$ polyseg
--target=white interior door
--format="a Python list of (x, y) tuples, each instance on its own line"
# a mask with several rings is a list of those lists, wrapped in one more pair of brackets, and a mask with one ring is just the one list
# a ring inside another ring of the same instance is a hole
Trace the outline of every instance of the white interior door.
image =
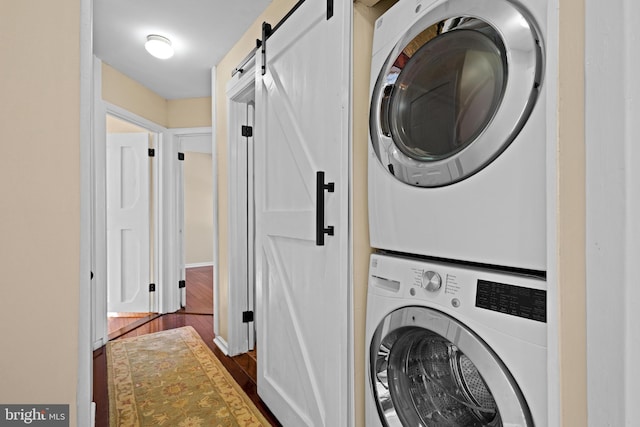
[[(328, 2), (306, 1), (263, 43), (264, 55), (258, 53), (256, 92), (255, 164), (256, 170), (256, 261), (258, 328), (258, 393), (284, 426), (346, 426), (352, 424), (349, 419), (349, 401), (350, 357), (348, 343), (350, 337), (349, 306), (350, 267), (348, 198), (349, 186), (350, 43), (351, 1), (335, 1), (333, 16), (327, 19)], [(332, 192), (322, 186), (317, 192), (318, 172), (324, 172), (324, 180), (334, 183)], [(333, 225), (333, 235), (315, 234), (319, 225), (321, 231)], [(317, 222), (319, 212), (324, 215), (324, 220)], [(318, 245), (318, 237), (324, 238), (324, 245)]]
[(150, 183), (148, 150), (149, 138), (147, 133), (133, 133), (129, 134), (107, 134), (107, 153), (106, 171), (107, 181), (107, 304), (109, 312), (149, 312), (150, 255), (149, 218), (150, 213), (149, 192)]

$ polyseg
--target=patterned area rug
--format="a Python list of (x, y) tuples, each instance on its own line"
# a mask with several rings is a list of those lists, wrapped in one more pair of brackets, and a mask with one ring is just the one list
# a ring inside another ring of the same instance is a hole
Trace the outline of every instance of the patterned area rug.
[(110, 427), (162, 426), (169, 427), (224, 427), (228, 426), (253, 427), (270, 425), (217, 359), (191, 326), (109, 342), (107, 346), (107, 357), (110, 421)]

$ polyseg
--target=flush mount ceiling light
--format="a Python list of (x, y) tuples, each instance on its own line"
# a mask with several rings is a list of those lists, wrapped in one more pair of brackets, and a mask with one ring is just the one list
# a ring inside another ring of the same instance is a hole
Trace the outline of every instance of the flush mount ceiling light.
[(173, 56), (174, 52), (171, 42), (168, 38), (158, 35), (148, 35), (147, 40), (145, 44), (145, 49), (152, 55), (160, 59), (167, 59)]

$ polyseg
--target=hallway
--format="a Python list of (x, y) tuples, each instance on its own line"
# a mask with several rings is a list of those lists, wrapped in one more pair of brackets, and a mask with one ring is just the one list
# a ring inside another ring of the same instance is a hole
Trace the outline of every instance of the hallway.
[[(256, 383), (256, 354), (253, 352), (233, 357), (225, 356), (214, 343), (213, 318), (212, 309), (213, 305), (212, 296), (212, 282), (213, 272), (211, 267), (198, 267), (187, 269), (187, 287), (186, 307), (178, 312), (158, 316), (141, 325), (137, 321), (135, 326), (126, 330), (121, 330), (122, 334), (111, 339), (125, 338), (187, 326), (192, 326), (198, 333), (240, 386), (273, 426), (280, 426), (278, 422), (261, 400), (257, 394)], [(103, 347), (93, 352), (93, 401), (97, 404), (96, 415), (96, 427), (109, 427), (108, 395), (106, 353)]]

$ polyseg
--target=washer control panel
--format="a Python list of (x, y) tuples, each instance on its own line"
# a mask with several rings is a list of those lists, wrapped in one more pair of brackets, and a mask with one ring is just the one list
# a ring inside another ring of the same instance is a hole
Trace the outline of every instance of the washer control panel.
[(511, 276), (501, 273), (484, 269), (474, 269), (466, 266), (374, 255), (372, 259), (371, 271), (374, 287), (394, 294), (398, 297), (407, 297), (420, 299), (458, 310), (467, 310), (480, 309), (546, 323), (546, 294), (545, 283), (539, 279)]
[(514, 337), (527, 336), (529, 341), (542, 346), (546, 346), (546, 282), (542, 278), (439, 261), (422, 260), (378, 254), (373, 254), (371, 258), (368, 292), (368, 300), (374, 310), (380, 309), (384, 311), (401, 306), (423, 306), (439, 310), (454, 316), (462, 322), (473, 322), (475, 326), (482, 325)]

